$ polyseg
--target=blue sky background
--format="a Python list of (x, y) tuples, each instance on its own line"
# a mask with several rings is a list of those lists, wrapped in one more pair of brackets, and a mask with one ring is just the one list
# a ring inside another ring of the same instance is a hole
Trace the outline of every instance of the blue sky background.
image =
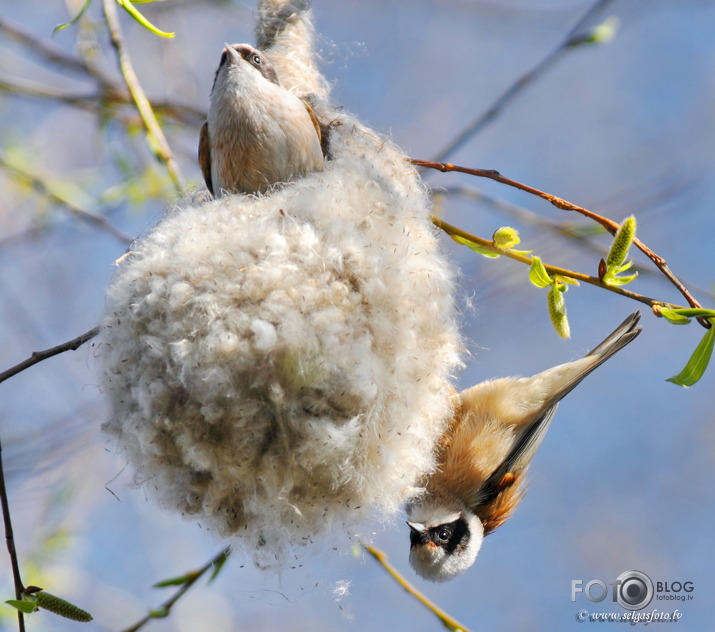
[[(473, 569), (447, 585), (424, 584), (409, 569), (407, 529), (399, 517), (393, 525), (377, 525), (376, 545), (422, 590), (472, 630), (578, 630), (597, 624), (576, 622), (578, 610), (620, 611), (614, 603), (571, 602), (572, 579), (612, 581), (625, 570), (642, 570), (655, 581), (693, 581), (692, 602), (655, 601), (645, 610), (682, 611), (679, 632), (707, 630), (715, 581), (713, 541), (715, 453), (714, 399), (715, 367), (687, 391), (664, 381), (679, 371), (703, 333), (696, 325), (674, 327), (652, 317), (644, 308), (644, 334), (566, 398), (532, 467), (529, 493), (512, 520), (487, 539)], [(610, 45), (574, 48), (498, 116), (479, 136), (449, 158), (458, 164), (492, 169), (618, 220), (635, 212), (640, 238), (661, 255), (707, 307), (712, 305), (715, 213), (715, 3), (707, 0), (635, 0), (612, 3), (603, 17), (616, 15), (621, 27)], [(0, 423), (16, 531), (27, 580), (69, 597), (93, 612), (95, 630), (121, 630), (166, 597), (149, 585), (205, 563), (222, 545), (195, 524), (152, 508), (109, 452), (99, 428), (104, 415), (90, 346), (45, 362), (1, 385)], [(413, 157), (429, 159), (521, 75), (556, 46), (591, 3), (573, 0), (313, 1), (324, 72), (333, 85), (334, 100), (403, 147)], [(104, 289), (124, 245), (47, 205), (0, 173), (0, 369), (93, 327), (102, 313)], [(280, 574), (244, 567), (238, 554), (211, 589), (195, 588), (168, 620), (152, 623), (148, 630), (440, 630), (440, 624), (402, 591), (370, 558), (316, 548)], [(525, 269), (515, 262), (485, 259), (443, 238), (444, 249), (459, 270), (463, 330), (471, 354), (459, 379), (460, 389), (490, 377), (534, 373), (590, 350), (638, 304), (591, 287), (573, 288), (566, 297), (573, 337), (563, 342), (551, 331), (543, 292), (529, 284)], [(222, 42), (252, 41), (252, 5), (167, 2), (141, 8), (163, 28), (177, 32), (175, 41), (159, 40), (125, 19), (123, 25), (141, 81), (152, 97), (168, 96), (204, 109)], [(3, 155), (22, 155), (48, 177), (69, 179), (94, 196), (123, 179), (114, 162), (127, 143), (112, 125), (102, 134), (89, 112), (0, 94), (0, 142)], [(595, 274), (599, 255), (549, 229), (514, 217), (484, 202), (451, 197), (440, 206), (445, 220), (485, 237), (507, 223), (520, 229), (524, 245), (549, 262)], [(588, 221), (498, 184), (455, 175), (427, 174), (433, 187), (466, 185), (560, 225), (589, 227)], [(86, 92), (91, 85), (59, 75), (0, 34), (0, 76)], [(54, 25), (67, 19), (64, 3), (30, 0), (3, 5), (2, 15), (47, 40)], [(153, 224), (171, 202), (165, 190), (140, 205), (116, 204), (111, 221), (133, 235)], [(195, 148), (198, 129), (166, 130), (186, 177), (198, 182)], [(632, 289), (667, 301), (681, 299), (658, 274), (643, 274)], [(30, 619), (28, 630), (72, 630), (78, 625), (38, 614)], [(77, 29), (65, 29), (53, 42), (70, 52), (76, 44)], [(0, 555), (0, 585), (10, 598), (9, 564)], [(17, 238), (40, 217), (52, 230)], [(140, 135), (133, 142), (149, 164)], [(0, 619), (0, 628), (14, 629), (13, 619)], [(642, 269), (651, 269), (641, 254), (634, 254)], [(99, 63), (116, 72), (110, 55)], [(106, 50), (106, 35), (99, 29), (96, 38)], [(603, 235), (593, 242), (608, 247)]]

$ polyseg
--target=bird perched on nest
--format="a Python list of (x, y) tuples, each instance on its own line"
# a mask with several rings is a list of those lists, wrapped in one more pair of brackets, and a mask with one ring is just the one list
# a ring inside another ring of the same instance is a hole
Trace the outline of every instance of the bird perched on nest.
[(212, 86), (208, 117), (201, 129), (199, 144), (199, 163), (208, 189), (217, 198), (225, 192), (238, 193), (263, 193), (276, 183), (286, 182), (323, 168), (323, 157), (320, 126), (310, 105), (280, 85), (275, 70), (265, 55), (248, 44), (225, 44)]
[(437, 470), (427, 480), (425, 493), (410, 503), (407, 508), (410, 531), (410, 562), (419, 576), (438, 582), (453, 578), (472, 565), (481, 546), (483, 538), (505, 522), (515, 510), (524, 493), (523, 485), (527, 468), (545, 435), (560, 400), (595, 369), (639, 335), (641, 329), (637, 324), (641, 314), (633, 313), (598, 346), (581, 359), (554, 367), (529, 378), (504, 378), (483, 382), (457, 395), (453, 420), (440, 441)]

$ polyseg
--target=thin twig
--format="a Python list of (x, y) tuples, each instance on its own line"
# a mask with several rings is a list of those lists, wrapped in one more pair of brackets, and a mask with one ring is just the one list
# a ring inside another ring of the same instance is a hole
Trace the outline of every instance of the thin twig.
[(86, 65), (81, 59), (69, 54), (60, 47), (51, 42), (39, 38), (20, 25), (6, 19), (0, 18), (0, 31), (21, 44), (37, 55), (41, 55), (44, 60), (63, 69), (90, 76), (108, 84), (112, 83), (108, 77), (101, 75), (94, 69)]
[[(412, 160), (415, 165), (433, 169), (443, 172), (458, 172), (490, 179), (526, 192), (546, 200), (559, 209), (576, 212), (589, 218), (605, 228), (610, 234), (615, 234), (620, 226), (617, 222), (558, 197), (521, 183), (502, 176), (497, 170), (477, 169), (458, 166), (447, 163), (442, 163), (430, 161)], [(670, 270), (664, 258), (654, 252), (639, 239), (635, 238), (632, 243), (643, 252), (678, 290), (683, 296), (691, 307), (700, 308), (700, 304)]]
[(100, 328), (96, 327), (71, 340), (48, 349), (34, 352), (28, 358), (14, 366), (0, 373), (0, 383), (16, 375), (30, 367), (44, 360), (67, 351), (73, 351), (77, 349), (86, 342), (98, 335)]
[(535, 66), (530, 70), (521, 76), (496, 99), (488, 110), (473, 121), (432, 159), (436, 162), (441, 162), (480, 132), (485, 127), (517, 96), (523, 91), (525, 87), (545, 73), (558, 59), (562, 54), (571, 49), (579, 33), (592, 18), (614, 0), (598, 0), (576, 23), (568, 33), (562, 42)]
[[(544, 263), (544, 268), (551, 274), (570, 278), (593, 285), (645, 304), (652, 308), (656, 306), (668, 306), (674, 308), (682, 308), (684, 307), (655, 299), (627, 290), (620, 286), (605, 285), (599, 278), (556, 266)], [(476, 236), (451, 225), (432, 215), (433, 224), (451, 236), (457, 236), (474, 243), (495, 253), (520, 262), (526, 265), (531, 265), (534, 258), (495, 246), (492, 241)]]
[[(502, 214), (527, 224), (550, 230), (556, 234), (578, 242), (600, 257), (606, 258), (609, 248), (594, 242), (591, 238), (594, 233), (582, 230), (578, 225), (568, 222), (560, 222), (544, 217), (525, 207), (488, 195), (478, 188), (467, 185), (456, 185), (454, 186), (441, 186), (432, 192), (433, 199), (437, 200), (450, 197), (460, 197), (486, 204)], [(639, 274), (657, 274), (649, 269), (639, 270)], [(602, 233), (598, 228), (598, 234)]]
[[(133, 104), (132, 96), (125, 85), (119, 83), (111, 76), (102, 71), (100, 67), (84, 58), (72, 55), (53, 43), (40, 39), (20, 25), (0, 17), (0, 32), (21, 44), (32, 54), (41, 57), (43, 61), (62, 69), (77, 73), (93, 79), (98, 85), (99, 90), (97, 94), (81, 95), (64, 94), (50, 87), (14, 83), (7, 79), (0, 80), (0, 88), (40, 98), (53, 99), (82, 107), (85, 101), (102, 101), (112, 103)], [(155, 112), (171, 116), (182, 122), (200, 125), (206, 118), (206, 113), (189, 105), (165, 101), (151, 101)]]
[(153, 619), (158, 618), (162, 618), (168, 616), (172, 607), (193, 585), (202, 576), (210, 569), (221, 565), (227, 560), (231, 553), (230, 549), (226, 548), (218, 554), (202, 567), (185, 575), (186, 580), (175, 594), (156, 609), (152, 611), (136, 623), (130, 627), (125, 629), (123, 632), (135, 632)]
[[(4, 468), (2, 460), (2, 444), (0, 439), (0, 503), (2, 507), (6, 543), (11, 563), (16, 599), (21, 601), (24, 587), (21, 577), (18, 559), (14, 541), (14, 537), (9, 506), (9, 502), (4, 475)], [(18, 610), (18, 624), (20, 632), (25, 632), (24, 617), (22, 612)]]
[(117, 11), (115, 0), (103, 0), (103, 7), (112, 45), (116, 51), (120, 68), (124, 79), (146, 128), (147, 132), (155, 147), (154, 151), (158, 159), (164, 163), (177, 191), (181, 193), (184, 189), (183, 180), (178, 166), (161, 127), (156, 118), (152, 107), (141, 86), (124, 43)]
[[(15, 79), (0, 78), (0, 90), (16, 96), (47, 100), (65, 104), (85, 110), (96, 112), (98, 104), (111, 105), (135, 105), (127, 90), (111, 88), (109, 91), (101, 87), (96, 92), (84, 93), (65, 92), (52, 86), (27, 82), (20, 82)], [(167, 100), (152, 101), (153, 110), (159, 115), (173, 118), (177, 122), (189, 125), (200, 126), (206, 118), (206, 112), (188, 105)]]
[(37, 175), (29, 172), (7, 160), (4, 155), (0, 154), (0, 167), (4, 168), (13, 172), (21, 178), (27, 181), (37, 192), (46, 197), (54, 203), (63, 206), (72, 214), (87, 222), (104, 230), (124, 244), (128, 244), (133, 241), (133, 237), (110, 223), (104, 216), (82, 208), (54, 189), (50, 184)]
[(363, 544), (364, 549), (377, 560), (377, 561), (398, 583), (402, 588), (419, 601), (435, 615), (437, 616), (445, 628), (454, 632), (470, 632), (468, 628), (440, 608), (419, 591), (393, 566), (389, 562), (385, 553), (371, 545)]

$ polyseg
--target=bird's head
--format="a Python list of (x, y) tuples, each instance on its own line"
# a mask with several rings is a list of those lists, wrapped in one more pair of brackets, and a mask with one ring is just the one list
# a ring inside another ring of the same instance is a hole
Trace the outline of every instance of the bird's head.
[(221, 54), (219, 65), (216, 72), (212, 89), (212, 94), (228, 83), (262, 82), (264, 80), (277, 85), (279, 84), (278, 78), (274, 68), (266, 56), (249, 44), (224, 44), (224, 48)]
[(473, 564), (481, 547), (484, 531), (479, 518), (466, 507), (453, 507), (437, 499), (427, 497), (413, 501), (407, 508), (410, 531), (410, 562), (416, 573), (425, 579), (436, 582), (446, 581), (463, 572)]

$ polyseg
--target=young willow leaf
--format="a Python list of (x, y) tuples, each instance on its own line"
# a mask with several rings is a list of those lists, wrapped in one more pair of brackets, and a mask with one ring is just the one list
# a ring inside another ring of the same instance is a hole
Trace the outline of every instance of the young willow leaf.
[(7, 600), (4, 602), (15, 608), (21, 612), (25, 614), (30, 614), (37, 610), (37, 606), (34, 602), (22, 600)]
[(711, 327), (707, 331), (697, 346), (683, 370), (677, 375), (666, 380), (682, 386), (691, 386), (697, 382), (702, 376), (709, 363), (712, 353), (715, 340), (715, 324), (711, 319)]
[(483, 246), (463, 237), (456, 235), (451, 235), (451, 238), (456, 242), (462, 245), (465, 245), (477, 253), (490, 258), (497, 258), (501, 255)]
[(671, 308), (661, 307), (660, 310), (661, 314), (665, 310), (678, 315), (693, 318), (698, 318), (702, 317), (710, 319), (715, 319), (715, 310), (703, 308)]
[(210, 577), (208, 581), (209, 584), (215, 580), (218, 576), (223, 568), (229, 557), (231, 553), (230, 549), (226, 549), (223, 555), (214, 563), (212, 572)]
[(549, 275), (539, 257), (533, 256), (529, 272), (529, 281), (537, 287), (542, 288), (547, 287), (553, 284), (553, 280)]
[(159, 29), (146, 19), (146, 17), (134, 7), (133, 3), (129, 0), (116, 0), (117, 4), (121, 7), (136, 21), (143, 27), (156, 35), (167, 38), (174, 38), (175, 33), (166, 32)]
[(74, 18), (70, 21), (66, 23), (61, 24), (55, 27), (52, 32), (53, 36), (58, 32), (64, 29), (77, 23), (82, 17), (91, 4), (92, 0), (86, 0), (83, 6)]
[(182, 586), (188, 582), (192, 578), (186, 575), (176, 577), (160, 581), (156, 583), (151, 587), (156, 588), (160, 588), (178, 586)]
[(603, 278), (601, 279), (603, 283), (609, 286), (620, 286), (625, 285), (631, 282), (637, 278), (638, 272), (632, 275), (626, 276), (617, 276), (617, 272), (621, 270), (616, 269), (616, 273), (613, 273), (609, 270)]
[(659, 314), (669, 322), (672, 324), (681, 325), (687, 324), (691, 322), (690, 318), (682, 314), (677, 310), (665, 307), (661, 307), (658, 311)]
[(615, 38), (620, 22), (617, 17), (611, 16), (602, 23), (585, 32), (577, 35), (571, 38), (566, 45), (572, 47), (588, 44), (608, 44)]

